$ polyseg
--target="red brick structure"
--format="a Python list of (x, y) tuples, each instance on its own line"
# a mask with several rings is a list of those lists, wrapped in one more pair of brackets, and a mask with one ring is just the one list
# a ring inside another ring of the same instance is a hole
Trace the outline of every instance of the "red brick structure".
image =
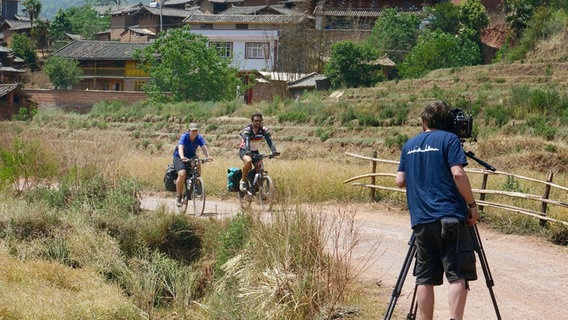
[(36, 103), (38, 108), (56, 107), (66, 110), (71, 110), (79, 112), (88, 112), (94, 104), (105, 101), (122, 101), (127, 104), (134, 103), (146, 99), (147, 95), (143, 92), (125, 91), (88, 90), (54, 90), (32, 89), (28, 89), (24, 91), (30, 96), (30, 100)]

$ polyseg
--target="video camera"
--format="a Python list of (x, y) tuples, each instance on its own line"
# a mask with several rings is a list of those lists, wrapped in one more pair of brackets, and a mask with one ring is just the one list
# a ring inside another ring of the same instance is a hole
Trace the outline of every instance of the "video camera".
[(473, 117), (470, 115), (466, 115), (461, 109), (455, 108), (452, 111), (452, 115), (453, 117), (452, 122), (449, 127), (451, 128), (451, 132), (457, 135), (461, 139), (472, 138), (473, 121)]

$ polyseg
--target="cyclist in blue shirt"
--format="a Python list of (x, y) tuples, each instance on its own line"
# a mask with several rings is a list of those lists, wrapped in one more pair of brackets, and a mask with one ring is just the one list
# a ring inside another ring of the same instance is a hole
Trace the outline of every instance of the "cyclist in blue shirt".
[[(180, 138), (178, 144), (173, 153), (173, 164), (178, 174), (178, 177), (176, 181), (176, 202), (177, 206), (182, 206), (182, 193), (185, 187), (185, 182), (187, 174), (185, 164), (187, 162), (194, 157), (196, 157), (197, 148), (200, 147), (204, 155), (208, 160), (212, 161), (214, 159), (209, 156), (209, 152), (204, 137), (200, 134), (196, 123), (189, 123), (189, 130), (183, 133)], [(199, 175), (201, 171), (201, 163), (197, 162), (198, 170)]]
[(444, 272), (450, 284), (448, 298), (450, 318), (456, 320), (463, 319), (469, 281), (476, 280), (475, 257), (472, 237), (467, 227), (476, 224), (478, 217), (477, 207), (470, 183), (464, 168), (468, 164), (459, 137), (453, 133), (448, 132), (453, 121), (452, 109), (442, 101), (438, 100), (427, 105), (421, 113), (423, 132), (408, 140), (402, 148), (396, 182), (398, 187), (405, 188), (417, 252), (414, 271), (418, 307), (420, 318), (424, 320), (433, 319), (434, 309), (434, 286), (442, 285)]

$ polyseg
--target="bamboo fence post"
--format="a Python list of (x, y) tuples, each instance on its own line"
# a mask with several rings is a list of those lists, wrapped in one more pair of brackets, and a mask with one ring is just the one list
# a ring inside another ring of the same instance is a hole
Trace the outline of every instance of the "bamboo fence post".
[[(370, 198), (373, 203), (375, 200), (375, 188), (370, 188)], [(371, 159), (372, 168), (371, 173), (376, 173), (377, 162), (372, 160)], [(374, 185), (375, 185), (376, 181), (376, 179), (375, 175), (372, 175), (371, 178), (371, 184)], [(376, 150), (372, 152), (372, 158), (376, 158), (378, 154)]]
[[(549, 169), (547, 180), (548, 184), (545, 185), (545, 191), (543, 197), (543, 199), (549, 199), (550, 191), (551, 188), (550, 183), (552, 182), (553, 176), (553, 171)], [(547, 208), (547, 204), (546, 202), (542, 202), (541, 211), (543, 216), (546, 216)], [(546, 220), (542, 219), (539, 220), (539, 226), (544, 227), (546, 223)]]
[[(484, 173), (483, 176), (481, 188), (481, 190), (485, 190), (487, 186), (488, 174), (486, 173)], [(486, 200), (485, 199), (486, 194), (482, 192), (480, 195), (480, 200), (482, 201)], [(484, 206), (480, 205), (479, 208), (480, 211), (482, 211)]]

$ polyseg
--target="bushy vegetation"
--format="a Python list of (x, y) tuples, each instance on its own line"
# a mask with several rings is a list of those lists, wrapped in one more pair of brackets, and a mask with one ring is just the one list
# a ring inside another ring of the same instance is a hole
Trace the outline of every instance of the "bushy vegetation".
[[(193, 101), (214, 101), (231, 100), (238, 88), (242, 83), (237, 77), (237, 69), (230, 66), (230, 59), (222, 58), (214, 47), (209, 47), (207, 37), (189, 32), (189, 27), (184, 27), (177, 29), (172, 29), (166, 34), (165, 32), (145, 49), (134, 52), (134, 58), (140, 62), (140, 67), (146, 71), (151, 77), (151, 81), (145, 88), (146, 93), (153, 99), (157, 101), (184, 102)], [(170, 92), (171, 96), (164, 94)]]

